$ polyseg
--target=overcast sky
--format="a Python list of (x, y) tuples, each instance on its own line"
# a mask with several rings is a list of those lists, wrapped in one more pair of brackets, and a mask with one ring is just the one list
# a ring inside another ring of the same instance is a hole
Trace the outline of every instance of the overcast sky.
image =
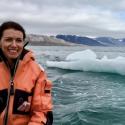
[(34, 34), (49, 35), (64, 34), (68, 34), (86, 36), (96, 37), (101, 36), (107, 36), (119, 38), (125, 38), (125, 0), (0, 0), (0, 25), (3, 21), (14, 20), (12, 21), (17, 21), (23, 25), (25, 29), (28, 34), (32, 33)]

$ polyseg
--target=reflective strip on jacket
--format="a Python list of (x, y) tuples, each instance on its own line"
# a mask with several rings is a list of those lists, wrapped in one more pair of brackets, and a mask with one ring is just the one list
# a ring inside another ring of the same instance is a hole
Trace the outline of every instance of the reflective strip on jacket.
[[(47, 119), (47, 115), (52, 112), (52, 103), (51, 90), (52, 86), (51, 82), (47, 79), (46, 75), (43, 69), (41, 69), (39, 65), (36, 62), (32, 53), (32, 52), (25, 50), (25, 52), (23, 52), (23, 55), (20, 60), (18, 65), (14, 79), (14, 95), (11, 95), (10, 98), (9, 108), (8, 115), (8, 125), (46, 125)], [(11, 74), (9, 69), (3, 60), (1, 58), (0, 63), (0, 125), (3, 125), (3, 119), (5, 112), (6, 105), (8, 92), (9, 85)], [(17, 108), (25, 101), (27, 101), (31, 103), (30, 111), (26, 112), (19, 111)]]

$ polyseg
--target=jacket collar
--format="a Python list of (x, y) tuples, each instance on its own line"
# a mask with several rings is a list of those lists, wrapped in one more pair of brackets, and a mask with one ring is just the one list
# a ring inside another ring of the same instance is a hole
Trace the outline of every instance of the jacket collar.
[(26, 50), (24, 50), (21, 55), (21, 58), (20, 59), (24, 64), (31, 60), (35, 60), (34, 56), (32, 51)]

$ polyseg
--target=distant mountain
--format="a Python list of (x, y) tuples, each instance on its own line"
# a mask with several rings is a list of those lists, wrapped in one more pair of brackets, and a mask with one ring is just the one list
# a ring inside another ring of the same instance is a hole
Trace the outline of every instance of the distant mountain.
[(90, 46), (104, 46), (104, 45), (96, 40), (92, 39), (93, 38), (84, 37), (73, 35), (57, 35), (56, 38), (65, 40), (66, 41), (74, 43), (87, 45)]
[(61, 39), (59, 39), (53, 36), (38, 35), (34, 34), (28, 34), (26, 40), (27, 41), (29, 41), (29, 44), (32, 45), (47, 46), (66, 46), (77, 45), (69, 42), (67, 42)]
[(110, 37), (99, 37), (94, 39), (101, 43), (107, 46), (125, 46), (125, 39), (124, 38), (122, 39), (117, 39)]
[(113, 40), (114, 42), (114, 39), (109, 37), (97, 37), (99, 38), (95, 38), (95, 40), (107, 46), (113, 46), (114, 45)]
[(121, 39), (117, 39), (110, 37), (99, 37), (95, 38), (83, 37), (75, 35), (60, 35), (60, 34), (56, 36), (56, 38), (65, 40), (65, 41), (74, 43), (87, 45), (90, 46), (125, 46), (125, 38)]
[(30, 45), (48, 46), (76, 46), (80, 45), (93, 46), (125, 46), (125, 38), (121, 39), (118, 39), (110, 37), (101, 37), (93, 38), (85, 37), (74, 35), (63, 35), (51, 36), (41, 35), (31, 34), (27, 34), (26, 42), (27, 41), (31, 42), (30, 43)]

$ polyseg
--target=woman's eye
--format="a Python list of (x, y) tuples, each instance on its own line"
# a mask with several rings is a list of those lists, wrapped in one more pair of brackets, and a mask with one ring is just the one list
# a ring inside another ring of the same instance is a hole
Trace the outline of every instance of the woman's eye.
[(8, 42), (12, 42), (14, 40), (12, 38), (11, 38), (4, 39)]
[(23, 40), (21, 39), (16, 39), (16, 42), (19, 43), (23, 42)]

